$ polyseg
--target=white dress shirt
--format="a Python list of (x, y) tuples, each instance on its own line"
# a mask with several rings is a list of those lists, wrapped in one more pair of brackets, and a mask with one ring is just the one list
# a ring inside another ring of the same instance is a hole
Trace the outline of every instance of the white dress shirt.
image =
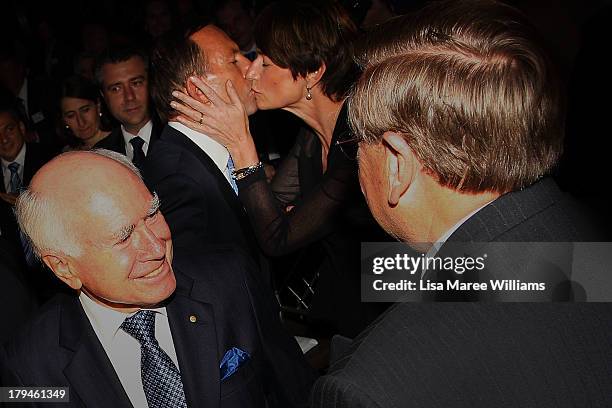
[(153, 125), (150, 119), (139, 131), (137, 135), (128, 132), (122, 124), (121, 126), (121, 130), (124, 140), (126, 152), (126, 156), (132, 161), (134, 157), (134, 149), (130, 141), (132, 139), (136, 137), (140, 137), (145, 141), (142, 148), (145, 155), (147, 155), (150, 142)]
[(203, 151), (210, 157), (225, 177), (231, 187), (231, 176), (227, 168), (228, 159), (230, 155), (226, 148), (205, 134), (195, 131), (178, 122), (171, 121), (167, 124), (176, 130), (182, 133), (191, 140)]
[(11, 163), (15, 162), (19, 164), (18, 174), (23, 185), (24, 179), (24, 169), (26, 150), (26, 144), (24, 143), (21, 149), (15, 159), (11, 162), (1, 159), (4, 187), (6, 192), (9, 192), (11, 176), (11, 172), (8, 166)]
[[(141, 347), (138, 341), (120, 328), (123, 321), (135, 313), (127, 314), (105, 307), (89, 298), (82, 290), (79, 296), (80, 302), (118, 377), (132, 404), (136, 408), (148, 408), (141, 377)], [(180, 371), (169, 325), (166, 307), (149, 309), (156, 312), (155, 331), (155, 336), (159, 344)]]

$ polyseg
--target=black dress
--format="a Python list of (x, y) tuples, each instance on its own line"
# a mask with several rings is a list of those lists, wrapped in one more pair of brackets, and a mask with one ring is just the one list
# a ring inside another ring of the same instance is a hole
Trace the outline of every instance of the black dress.
[[(367, 207), (359, 186), (356, 159), (357, 146), (347, 121), (346, 103), (339, 114), (328, 155), (328, 170), (323, 174), (320, 141), (312, 131), (301, 131), (292, 150), (279, 167), (271, 185), (267, 184), (263, 170), (238, 181), (239, 195), (249, 216), (259, 243), (265, 253), (274, 256), (292, 254), (299, 268), (309, 276), (303, 278), (312, 284), (313, 296), (307, 300), (307, 293), (297, 293), (305, 303), (295, 305), (307, 311), (307, 317), (325, 324), (331, 333), (339, 333), (352, 338), (385, 309), (386, 305), (360, 303), (360, 242), (391, 240), (376, 223)], [(289, 206), (295, 206), (290, 211), (285, 210)], [(295, 281), (303, 279), (299, 275)]]

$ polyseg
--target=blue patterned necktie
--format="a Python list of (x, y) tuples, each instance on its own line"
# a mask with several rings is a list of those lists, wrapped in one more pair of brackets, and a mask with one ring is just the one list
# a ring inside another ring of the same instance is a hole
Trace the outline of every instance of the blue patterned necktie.
[(141, 346), (141, 372), (143, 387), (149, 408), (164, 408), (187, 407), (185, 395), (179, 371), (171, 359), (160, 347), (155, 337), (155, 316), (156, 312), (148, 310), (142, 310), (124, 320), (121, 326), (123, 330), (140, 342)]
[(234, 164), (231, 155), (228, 158), (226, 169), (229, 176), (230, 183), (237, 196), (238, 194), (238, 188), (236, 182), (233, 177)]
[(21, 186), (21, 179), (18, 172), (19, 170), (20, 164), (16, 162), (13, 162), (8, 165), (8, 169), (9, 169), (11, 174), (10, 176), (9, 193), (19, 193)]

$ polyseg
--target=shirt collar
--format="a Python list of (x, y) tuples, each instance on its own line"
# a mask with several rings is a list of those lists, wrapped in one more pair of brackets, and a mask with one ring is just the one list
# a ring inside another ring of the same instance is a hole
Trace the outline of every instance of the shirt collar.
[(127, 131), (123, 125), (121, 125), (121, 131), (126, 145), (135, 137), (139, 137), (143, 139), (146, 144), (149, 144), (151, 136), (153, 124), (151, 119), (139, 130), (138, 134), (135, 135)]
[[(119, 330), (121, 325), (127, 317), (134, 315), (137, 312), (129, 313), (123, 313), (104, 306), (96, 302), (86, 295), (84, 291), (80, 291), (79, 298), (81, 304), (100, 341), (105, 344), (110, 344)], [(144, 308), (139, 310), (151, 310), (155, 312), (160, 313), (167, 317), (167, 312), (164, 306), (159, 308)]]
[(225, 173), (229, 157), (229, 153), (226, 148), (205, 134), (195, 131), (178, 122), (170, 121), (167, 125), (182, 133), (192, 141), (203, 151), (210, 157), (222, 173)]
[(427, 253), (425, 257), (432, 257), (436, 255), (439, 250), (442, 246), (455, 231), (464, 223), (470, 218), (483, 208), (493, 201), (493, 199), (480, 207), (476, 209), (461, 219), (453, 226), (444, 233), (432, 246)]
[(8, 165), (11, 163), (15, 162), (19, 164), (20, 165), (19, 170), (19, 172), (22, 172), (24, 167), (25, 162), (26, 148), (26, 144), (24, 141), (23, 145), (15, 159), (12, 161), (7, 161), (2, 158), (3, 159), (0, 159), (2, 164), (3, 170), (7, 171), (8, 169)]

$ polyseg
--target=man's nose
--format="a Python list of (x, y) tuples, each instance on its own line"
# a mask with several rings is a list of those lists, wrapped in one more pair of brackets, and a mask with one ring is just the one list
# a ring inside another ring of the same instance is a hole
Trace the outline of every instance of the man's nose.
[(138, 239), (137, 243), (138, 248), (144, 253), (147, 259), (161, 259), (165, 254), (166, 249), (166, 245), (165, 241), (159, 237), (145, 224), (144, 224), (138, 234), (137, 240)]
[(135, 99), (135, 95), (134, 91), (131, 86), (127, 86), (125, 89), (124, 93), (124, 97), (126, 101), (131, 101)]

